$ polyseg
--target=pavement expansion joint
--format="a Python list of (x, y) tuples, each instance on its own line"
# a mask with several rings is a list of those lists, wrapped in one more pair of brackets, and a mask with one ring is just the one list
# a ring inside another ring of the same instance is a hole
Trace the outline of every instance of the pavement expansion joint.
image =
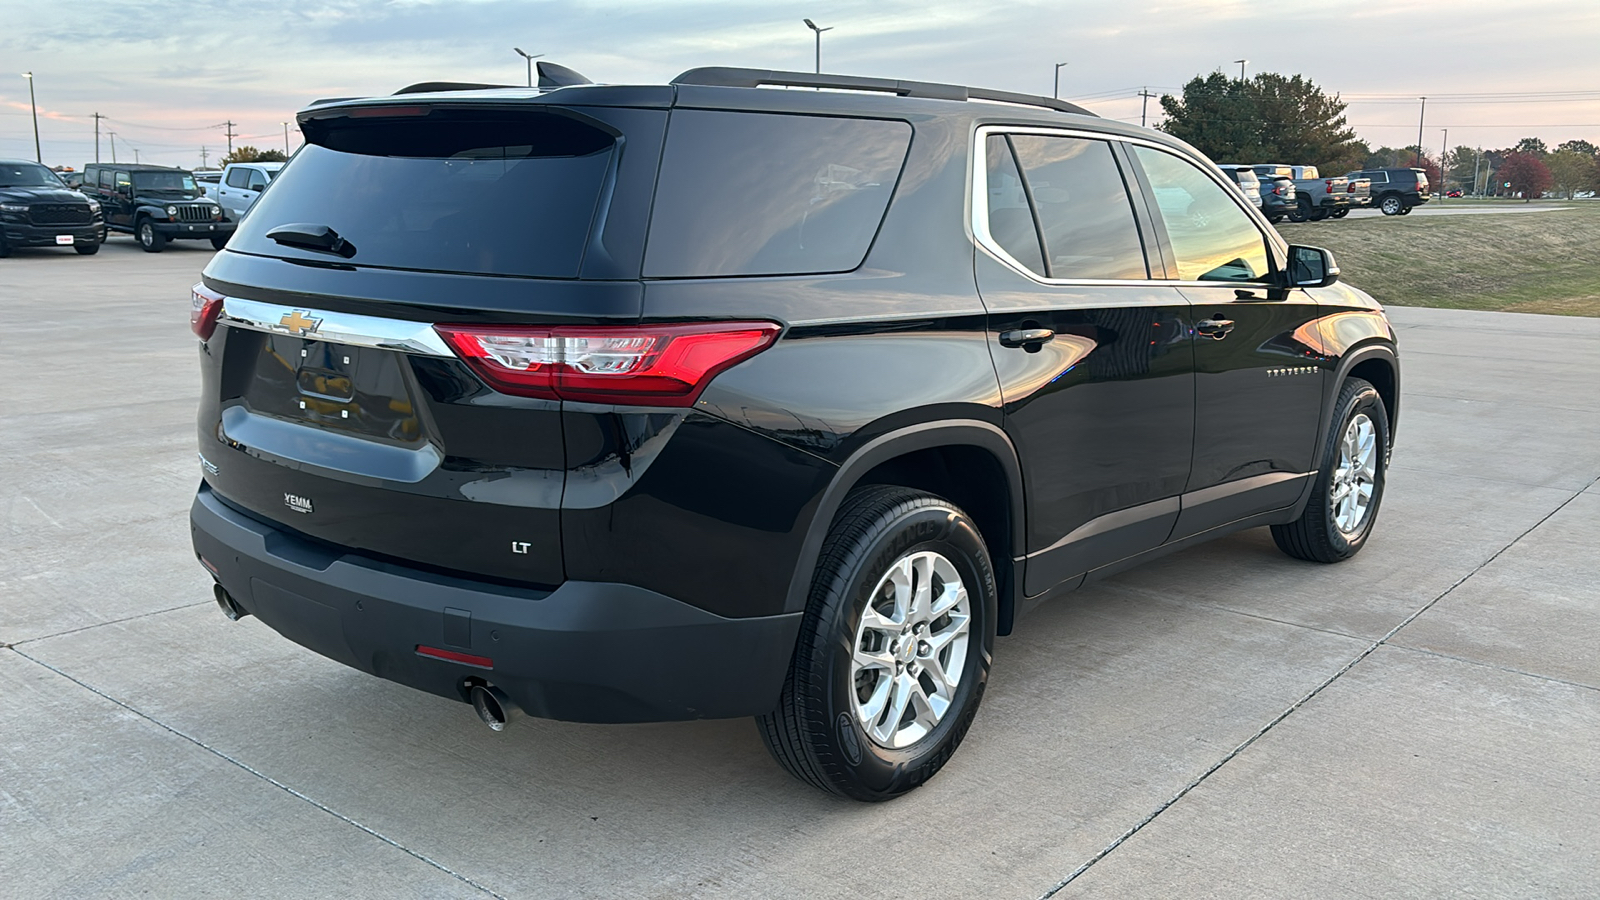
[(505, 896), (433, 859), (396, 841), (236, 758), (187, 733), (182, 731), (66, 672), (13, 646), (9, 650), (38, 665), (180, 738), (300, 800), (437, 870), (458, 880), (497, 900), (509, 900)]
[(1530, 678), (1537, 680), (1596, 692), (1600, 692), (1600, 686), (1555, 677), (1497, 664), (1394, 642), (1390, 642), (1387, 646), (1391, 648), (1466, 664), (1487, 669)]
[[(1263, 726), (1101, 850), (1040, 896), (1039, 900), (1049, 900), (1096, 864), (1121, 846), (1227, 764), (1360, 663), (1384, 646), (1402, 630), (1562, 510), (1575, 499), (1600, 482), (1599, 477), (1574, 492), (1538, 521), (1503, 546), (1442, 592), (1414, 611), (1388, 632)], [(1413, 649), (1400, 645), (1394, 645), (1400, 649)]]
[(110, 625), (118, 624), (209, 604), (213, 601), (197, 601), (172, 607), (141, 613), (44, 635), (27, 638), (8, 644), (0, 643), (0, 647), (14, 647), (79, 633)]

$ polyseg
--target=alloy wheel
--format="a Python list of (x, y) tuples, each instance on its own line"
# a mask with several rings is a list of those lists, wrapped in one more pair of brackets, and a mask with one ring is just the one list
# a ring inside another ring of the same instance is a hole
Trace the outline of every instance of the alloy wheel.
[(1340, 460), (1331, 480), (1329, 497), (1334, 525), (1345, 535), (1355, 535), (1366, 521), (1375, 487), (1378, 459), (1377, 432), (1373, 422), (1365, 413), (1358, 413), (1349, 422), (1340, 443)]

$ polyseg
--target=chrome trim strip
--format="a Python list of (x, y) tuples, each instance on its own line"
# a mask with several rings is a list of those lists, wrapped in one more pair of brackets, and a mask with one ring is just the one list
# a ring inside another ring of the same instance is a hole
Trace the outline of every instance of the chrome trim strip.
[[(244, 329), (357, 346), (391, 350), (413, 354), (448, 358), (455, 356), (430, 323), (343, 313), (226, 297), (218, 323)], [(280, 323), (297, 312), (304, 318), (316, 320), (318, 324), (310, 331), (301, 334)]]

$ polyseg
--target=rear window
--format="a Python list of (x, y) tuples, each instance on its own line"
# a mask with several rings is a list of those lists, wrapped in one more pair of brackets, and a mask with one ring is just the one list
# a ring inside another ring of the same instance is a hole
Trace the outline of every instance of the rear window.
[(644, 265), (645, 277), (691, 277), (802, 274), (850, 271), (862, 263), (883, 218), (911, 143), (912, 127), (902, 121), (813, 116), (678, 110), (672, 116), (658, 182)]
[(292, 223), (330, 226), (355, 249), (350, 264), (459, 273), (566, 278), (577, 277), (615, 145), (615, 136), (594, 124), (554, 112), (433, 109), (418, 116), (414, 107), (411, 115), (346, 117), (305, 122), (308, 142), (277, 175), (241, 223), (229, 249), (288, 258), (345, 261), (317, 251), (280, 245), (265, 235), (278, 226)]

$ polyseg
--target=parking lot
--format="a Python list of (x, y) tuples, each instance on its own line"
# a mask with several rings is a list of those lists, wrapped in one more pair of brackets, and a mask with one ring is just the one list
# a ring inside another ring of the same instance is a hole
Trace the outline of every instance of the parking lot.
[(1405, 371), (1398, 441), (1377, 533), (1359, 557), (1336, 567), (1290, 561), (1261, 529), (1195, 548), (1095, 585), (1034, 613), (998, 644), (990, 690), (963, 749), (931, 784), (892, 804), (867, 806), (826, 798), (776, 768), (748, 720), (598, 727), (527, 719), (495, 735), (466, 707), (367, 676), (301, 649), (254, 620), (227, 622), (189, 548), (187, 511), (195, 485), (195, 339), (187, 327), (188, 288), (212, 252), (205, 242), (181, 242), (154, 256), (117, 236), (96, 256), (28, 250), (0, 262), (0, 435), (6, 506), (0, 594), (0, 877), (6, 896), (715, 897), (1593, 897), (1600, 864), (1600, 338), (1600, 319), (1394, 307)]

